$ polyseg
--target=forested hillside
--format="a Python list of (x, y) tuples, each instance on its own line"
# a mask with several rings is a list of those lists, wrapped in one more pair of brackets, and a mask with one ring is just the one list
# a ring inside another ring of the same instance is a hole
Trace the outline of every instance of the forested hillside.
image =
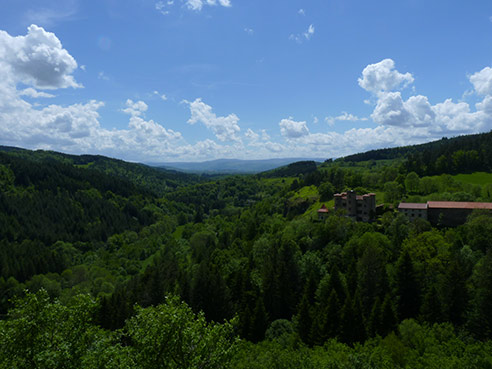
[[(481, 368), (492, 367), (492, 253), (491, 248), (492, 214), (474, 212), (465, 224), (456, 228), (434, 228), (422, 218), (412, 222), (392, 209), (401, 200), (414, 201), (441, 200), (492, 201), (492, 184), (487, 173), (467, 177), (453, 176), (459, 169), (430, 177), (398, 160), (340, 161), (322, 163), (302, 162), (256, 176), (234, 176), (213, 180), (173, 173), (99, 157), (82, 157), (18, 150), (0, 152), (0, 359), (0, 367), (45, 368), (61, 367), (130, 368), (244, 368), (387, 368), (404, 367)], [(381, 211), (374, 223), (356, 222), (332, 211), (326, 221), (318, 221), (316, 211), (324, 202), (329, 208), (333, 193), (354, 188), (358, 193), (375, 192)]]
[(71, 165), (76, 167), (90, 169), (109, 175), (125, 179), (133, 184), (147, 189), (153, 192), (157, 195), (163, 195), (170, 188), (175, 188), (182, 185), (200, 181), (199, 177), (195, 175), (184, 173), (178, 171), (152, 167), (137, 163), (131, 163), (120, 160), (97, 155), (82, 155), (78, 156), (74, 155), (63, 154), (51, 151), (45, 151), (41, 150), (33, 151), (10, 147), (0, 146), (0, 152), (8, 152), (10, 156), (26, 159), (32, 162), (53, 163), (62, 163)]
[(373, 160), (387, 160), (400, 159), (404, 160), (404, 165), (407, 172), (414, 171), (420, 175), (433, 175), (447, 173), (458, 173), (480, 171), (488, 171), (492, 170), (492, 132), (479, 134), (455, 137), (450, 139), (444, 138), (438, 141), (418, 145), (385, 149), (374, 150), (345, 157), (339, 160), (350, 162), (357, 162)]

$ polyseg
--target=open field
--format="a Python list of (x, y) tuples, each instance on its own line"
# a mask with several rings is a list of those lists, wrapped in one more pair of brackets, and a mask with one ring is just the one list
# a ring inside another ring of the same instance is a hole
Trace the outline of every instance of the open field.
[(476, 173), (468, 174), (460, 174), (453, 176), (456, 180), (462, 182), (462, 183), (475, 184), (483, 185), (485, 184), (492, 183), (492, 173), (480, 172), (474, 172)]

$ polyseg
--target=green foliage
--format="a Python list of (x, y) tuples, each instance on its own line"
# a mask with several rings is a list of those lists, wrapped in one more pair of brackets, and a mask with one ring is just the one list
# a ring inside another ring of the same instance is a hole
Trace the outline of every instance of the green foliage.
[(7, 320), (0, 321), (0, 368), (180, 368), (227, 368), (230, 361), (236, 350), (237, 341), (233, 333), (233, 322), (226, 322), (222, 324), (207, 323), (202, 313), (195, 315), (189, 307), (174, 297), (169, 297), (164, 304), (145, 309), (137, 307), (135, 316), (129, 320), (123, 330), (115, 333), (106, 331), (93, 324), (92, 319), (97, 303), (87, 295), (77, 295), (65, 306), (57, 300), (51, 302), (46, 291), (40, 290), (37, 294), (28, 293), (24, 298), (16, 300), (14, 308), (10, 310)]
[(436, 231), (423, 232), (414, 238), (410, 238), (404, 241), (402, 246), (408, 253), (411, 259), (414, 261), (416, 269), (420, 279), (433, 281), (437, 278), (437, 274), (445, 271), (446, 266), (450, 259), (451, 253), (450, 246), (441, 234)]
[(320, 201), (328, 201), (332, 199), (333, 195), (335, 192), (335, 187), (329, 182), (324, 182), (319, 186), (318, 190), (320, 197)]
[(406, 191), (410, 193), (412, 192), (416, 192), (419, 190), (420, 184), (420, 180), (416, 172), (411, 172), (409, 173), (408, 173), (405, 179), (405, 185)]
[(402, 185), (394, 181), (390, 182), (386, 182), (383, 189), (385, 194), (384, 201), (388, 203), (393, 203), (400, 200), (402, 198), (404, 191), (404, 189)]
[(352, 347), (342, 344), (335, 340), (329, 340), (322, 346), (312, 348), (302, 347), (285, 347), (274, 341), (266, 341), (256, 345), (244, 342), (240, 345), (239, 350), (232, 362), (232, 367), (237, 368), (335, 368), (345, 369), (354, 368), (374, 369), (411, 368), (423, 369), (428, 368), (490, 368), (492, 364), (492, 344), (488, 342), (484, 343), (471, 340), (463, 341), (456, 334), (450, 324), (422, 325), (413, 320), (405, 320), (398, 327), (398, 333), (392, 333), (383, 338), (377, 338), (367, 341), (363, 344)]
[(195, 315), (189, 307), (175, 298), (168, 297), (165, 303), (156, 307), (151, 307), (144, 309), (137, 307), (135, 316), (128, 321), (124, 332), (131, 341), (132, 353), (140, 367), (147, 368), (226, 368), (231, 357), (234, 353), (236, 341), (233, 334), (233, 324), (228, 322), (221, 324), (207, 323), (203, 314)]
[(469, 320), (468, 322), (470, 330), (478, 337), (482, 339), (492, 339), (492, 317), (490, 313), (492, 306), (492, 251), (488, 251), (485, 257), (482, 258), (476, 267), (472, 281), (474, 286)]
[(58, 301), (50, 302), (47, 292), (42, 290), (36, 294), (27, 294), (25, 298), (16, 300), (13, 309), (9, 311), (8, 319), (0, 322), (0, 367), (33, 368), (82, 368), (85, 360), (85, 355), (93, 349), (92, 344), (101, 339), (105, 339), (105, 334), (91, 324), (91, 318), (97, 304), (89, 297), (84, 295), (78, 296), (67, 306), (63, 305)]
[(450, 139), (444, 138), (440, 140), (429, 143), (411, 146), (374, 150), (364, 153), (352, 155), (341, 159), (346, 162), (350, 161), (355, 162), (374, 160), (392, 159), (400, 160), (404, 157), (403, 168), (407, 173), (414, 172), (422, 176), (446, 173), (471, 172), (479, 170), (488, 171), (492, 168), (492, 162), (490, 158), (492, 157), (492, 132), (465, 136), (455, 137)]
[[(476, 200), (490, 198), (488, 185), (470, 183), (448, 174), (418, 178), (438, 170), (417, 155), (409, 161), (328, 162), (317, 167), (310, 162), (291, 167), (294, 177), (234, 176), (199, 182), (197, 178), (162, 178), (150, 168), (136, 167), (98, 157), (73, 157), (44, 152), (34, 152), (0, 153), (0, 309), (0, 315), (11, 311), (0, 324), (6, 358), (2, 367), (34, 367), (25, 360), (36, 361), (36, 367), (108, 367), (226, 367), (231, 359), (231, 367), (358, 367), (362, 368), (427, 367), (488, 367), (490, 342), (475, 342), (469, 335), (484, 340), (491, 339), (490, 306), (492, 299), (490, 264), (490, 213), (475, 212), (462, 227), (439, 231), (423, 220), (410, 223), (406, 217), (389, 209), (373, 223), (356, 222), (340, 214), (331, 214), (321, 223), (313, 216), (320, 205), (319, 196), (329, 199), (333, 192), (356, 188), (360, 192), (372, 191), (396, 204), (406, 192), (408, 201), (434, 199)], [(475, 162), (473, 150), (482, 158), (482, 149), (465, 147), (440, 154), (442, 164), (450, 168)], [(240, 352), (234, 353), (235, 341), (232, 332), (257, 345), (242, 343)], [(237, 315), (237, 326), (216, 324)], [(53, 313), (66, 318), (64, 324), (55, 325)], [(69, 324), (78, 325), (78, 336), (71, 335)], [(35, 293), (19, 300), (26, 288)], [(423, 325), (407, 318), (419, 319)]]
[(492, 241), (490, 237), (492, 230), (492, 217), (490, 213), (477, 211), (470, 216), (468, 221), (464, 227), (468, 237), (470, 247), (475, 250), (479, 250), (484, 253), (492, 248)]

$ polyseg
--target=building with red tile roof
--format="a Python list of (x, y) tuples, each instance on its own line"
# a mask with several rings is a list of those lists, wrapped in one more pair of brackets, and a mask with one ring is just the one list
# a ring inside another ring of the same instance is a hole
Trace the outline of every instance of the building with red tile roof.
[(326, 219), (326, 218), (329, 214), (329, 209), (324, 205), (326, 204), (322, 204), (321, 208), (317, 210), (318, 216), (318, 220), (322, 220)]
[(400, 203), (398, 210), (407, 216), (411, 220), (419, 218), (426, 219), (433, 225), (438, 226), (454, 227), (465, 223), (467, 218), (473, 210), (481, 209), (482, 210), (492, 211), (492, 203), (478, 202), (464, 202), (442, 201), (429, 201), (426, 203)]

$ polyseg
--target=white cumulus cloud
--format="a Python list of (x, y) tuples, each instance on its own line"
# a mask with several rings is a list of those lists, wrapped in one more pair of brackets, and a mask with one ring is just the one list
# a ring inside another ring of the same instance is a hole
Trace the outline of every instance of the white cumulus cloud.
[(342, 114), (338, 116), (334, 117), (331, 116), (325, 117), (325, 122), (329, 124), (327, 125), (333, 126), (336, 120), (337, 121), (349, 121), (353, 122), (358, 121), (367, 121), (368, 119), (364, 117), (363, 118), (359, 118), (359, 117), (347, 112), (342, 112)]
[(130, 99), (129, 98), (126, 102), (126, 104), (127, 108), (122, 110), (124, 112), (132, 116), (141, 116), (148, 109), (148, 105), (145, 102), (141, 101), (134, 102)]
[(14, 84), (21, 83), (32, 85), (36, 88), (41, 89), (52, 89), (72, 87), (74, 88), (81, 87), (75, 80), (71, 74), (77, 68), (77, 64), (74, 58), (63, 48), (59, 39), (52, 32), (47, 32), (41, 27), (34, 25), (30, 25), (26, 36), (21, 36), (13, 37), (4, 31), (0, 31), (0, 66), (5, 69), (7, 74)]
[(55, 95), (40, 91), (38, 91), (31, 87), (29, 87), (19, 92), (20, 95), (23, 96), (27, 96), (33, 98), (53, 98), (56, 96)]
[(267, 141), (271, 138), (270, 137), (266, 131), (265, 129), (261, 129), (258, 133), (249, 128), (248, 128), (246, 132), (245, 133), (246, 138), (254, 142)]
[[(37, 88), (47, 88), (52, 89), (78, 86), (71, 74), (75, 69), (77, 64), (67, 51), (61, 48), (61, 44), (54, 34), (45, 32), (41, 27), (31, 26), (26, 36), (13, 37), (4, 32), (0, 32), (0, 140), (1, 144), (37, 149), (47, 149), (73, 153), (96, 153), (135, 160), (146, 160), (173, 156), (177, 151), (185, 156), (194, 154), (198, 150), (192, 145), (186, 145), (180, 133), (165, 128), (152, 120), (146, 121), (141, 117), (148, 107), (143, 101), (127, 100), (124, 112), (131, 115), (126, 129), (105, 129), (100, 124), (99, 109), (104, 106), (103, 102), (92, 100), (88, 102), (63, 106), (52, 104), (41, 109), (21, 98), (26, 95), (33, 98), (46, 97), (53, 97), (53, 95), (38, 91)], [(16, 49), (20, 54), (12, 56), (6, 53)], [(17, 91), (18, 83), (29, 86)], [(38, 61), (40, 65), (36, 67), (34, 61)]]
[(378, 63), (369, 65), (362, 71), (362, 77), (358, 81), (361, 87), (375, 95), (376, 101), (371, 117), (374, 122), (382, 126), (409, 129), (404, 133), (408, 135), (411, 130), (419, 128), (418, 135), (423, 139), (429, 139), (441, 137), (445, 134), (463, 134), (486, 130), (492, 128), (492, 112), (489, 95), (492, 94), (492, 69), (487, 67), (469, 77), (470, 81), (478, 94), (485, 95), (483, 101), (476, 104), (476, 111), (472, 110), (467, 102), (454, 103), (451, 99), (447, 99), (443, 102), (432, 105), (426, 96), (420, 95), (414, 95), (405, 100), (400, 91), (394, 91), (413, 82), (413, 76), (409, 73), (404, 74), (396, 70), (393, 60), (385, 59)]
[(305, 121), (295, 121), (291, 118), (286, 119), (282, 119), (279, 124), (281, 131), (282, 136), (288, 139), (297, 139), (301, 137), (309, 135), (309, 130)]
[(473, 85), (475, 90), (478, 94), (484, 95), (488, 95), (492, 94), (492, 68), (488, 67), (484, 67), (481, 71), (475, 73), (468, 78)]
[(249, 128), (248, 128), (245, 134), (246, 137), (251, 140), (256, 141), (259, 139), (260, 135)]
[(240, 141), (238, 134), (240, 132), (240, 128), (238, 124), (239, 119), (234, 113), (224, 117), (217, 117), (215, 113), (212, 112), (212, 107), (202, 102), (201, 98), (197, 98), (195, 101), (191, 102), (185, 100), (184, 102), (188, 104), (190, 108), (191, 116), (187, 123), (194, 124), (200, 122), (213, 132), (220, 141)]
[(404, 87), (414, 82), (413, 76), (409, 73), (402, 74), (395, 69), (395, 62), (391, 59), (385, 59), (380, 62), (366, 66), (362, 72), (362, 77), (358, 79), (359, 85), (364, 89), (370, 92), (377, 93), (381, 91), (389, 91), (397, 88), (402, 85)]

